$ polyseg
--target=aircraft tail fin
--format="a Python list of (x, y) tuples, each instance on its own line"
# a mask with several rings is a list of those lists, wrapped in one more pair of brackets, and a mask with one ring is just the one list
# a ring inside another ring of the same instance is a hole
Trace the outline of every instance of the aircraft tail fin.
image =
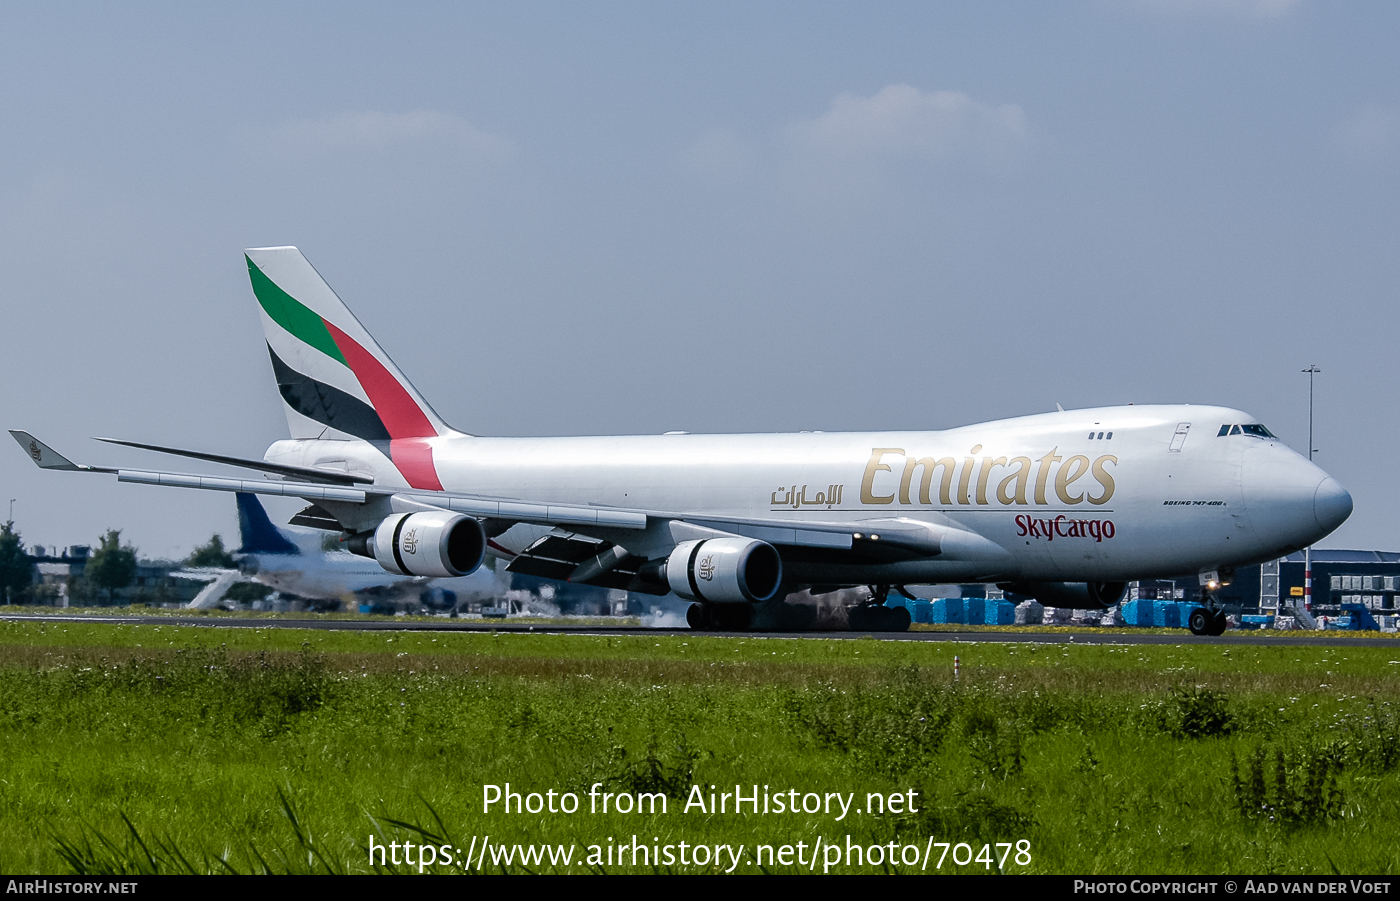
[(293, 438), (350, 437), (373, 441), (432, 438), (452, 432), (421, 396), (296, 246), (247, 249), (245, 255), (253, 291), (257, 299), (277, 384), (283, 400)]
[(262, 505), (255, 495), (248, 493), (236, 492), (241, 542), (240, 553), (284, 554), (295, 555), (301, 553), (299, 547), (282, 533), (271, 521)]

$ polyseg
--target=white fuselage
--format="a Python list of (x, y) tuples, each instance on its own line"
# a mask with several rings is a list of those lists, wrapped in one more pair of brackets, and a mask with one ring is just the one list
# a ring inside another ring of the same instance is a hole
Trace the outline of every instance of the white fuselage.
[[(971, 580), (1118, 581), (1224, 569), (1275, 558), (1313, 543), (1336, 528), (1351, 511), (1351, 498), (1328, 474), (1274, 438), (1218, 434), (1222, 425), (1257, 422), (1242, 411), (1212, 406), (1118, 406), (1042, 414), (939, 431), (543, 438), (444, 437), (429, 440), (444, 490), (500, 498), (591, 505), (695, 517), (822, 523), (903, 520), (927, 523), (944, 531), (943, 553), (931, 557), (874, 563), (809, 547), (784, 552), (783, 569), (793, 581), (815, 583), (933, 583)], [(269, 461), (309, 466), (334, 465), (372, 472), (378, 485), (402, 484), (402, 478), (381, 452), (366, 442), (304, 439), (276, 442), (266, 454)], [(570, 527), (624, 544), (643, 556), (665, 555), (667, 536)], [(496, 541), (515, 552), (542, 527), (518, 527)]]

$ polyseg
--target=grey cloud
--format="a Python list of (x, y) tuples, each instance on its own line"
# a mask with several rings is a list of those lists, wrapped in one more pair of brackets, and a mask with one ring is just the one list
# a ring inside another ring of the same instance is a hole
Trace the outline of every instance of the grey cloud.
[(819, 118), (796, 123), (790, 132), (799, 153), (826, 157), (833, 161), (860, 162), (884, 158), (1000, 162), (1019, 152), (1029, 137), (1025, 114), (1019, 106), (1010, 104), (995, 106), (977, 101), (962, 92), (948, 90), (925, 92), (906, 84), (888, 85), (870, 98), (844, 92), (834, 99), (829, 110)]
[(379, 111), (348, 112), (329, 116), (288, 122), (250, 138), (258, 150), (314, 156), (347, 151), (381, 153), (416, 147), (430, 147), (460, 152), (484, 161), (501, 161), (513, 156), (513, 144), (503, 136), (481, 130), (460, 116), (433, 110), (416, 110), (403, 113), (387, 113)]
[(1128, 5), (1153, 13), (1180, 16), (1203, 16), (1220, 15), (1255, 18), (1273, 18), (1287, 15), (1301, 5), (1301, 0), (1127, 0)]

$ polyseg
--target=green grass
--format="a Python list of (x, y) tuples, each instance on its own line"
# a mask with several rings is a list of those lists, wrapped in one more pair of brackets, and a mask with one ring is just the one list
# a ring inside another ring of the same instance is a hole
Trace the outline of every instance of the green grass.
[[(1389, 702), (1400, 685), (1400, 657), (1392, 647), (1139, 646), (790, 640), (754, 637), (342, 632), (11, 622), (0, 624), (0, 864), (4, 872), (360, 872), (417, 868), (370, 865), (367, 844), (422, 839), (465, 851), (477, 841), (577, 843), (572, 872), (652, 870), (619, 862), (585, 865), (586, 846), (613, 842), (746, 844), (749, 873), (755, 846), (822, 842), (911, 845), (1029, 841), (1031, 862), (1008, 873), (1389, 873), (1395, 868), (1391, 837), (1400, 823), (1400, 721)], [(691, 785), (855, 795), (849, 815), (684, 812)], [(576, 792), (584, 805), (575, 815), (483, 812), (483, 784), (507, 784), (516, 792)], [(607, 791), (669, 794), (667, 814), (588, 813), (588, 792), (596, 782)], [(868, 793), (905, 794), (913, 790), (915, 813), (858, 813)], [(548, 864), (491, 866), (486, 871), (561, 870)], [(943, 871), (986, 872), (985, 863), (956, 867), (949, 858)], [(675, 872), (727, 869), (725, 865), (658, 867)], [(919, 869), (885, 864), (837, 870)]]

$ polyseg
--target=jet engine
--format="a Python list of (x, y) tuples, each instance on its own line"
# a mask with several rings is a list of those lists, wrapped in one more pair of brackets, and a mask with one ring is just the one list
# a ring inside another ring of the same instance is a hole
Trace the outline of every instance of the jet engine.
[(375, 559), (386, 570), (394, 574), (442, 578), (463, 576), (476, 570), (483, 561), (487, 540), (481, 523), (473, 517), (441, 511), (389, 515), (375, 529), (354, 535), (346, 544), (352, 552)]
[(1033, 598), (1043, 605), (1076, 609), (1108, 609), (1117, 605), (1122, 599), (1127, 588), (1127, 582), (1093, 582), (1081, 583), (1059, 582), (1019, 582), (997, 584), (1005, 592)]
[(742, 537), (682, 541), (665, 560), (665, 580), (677, 595), (688, 600), (719, 603), (752, 603), (767, 600), (777, 592), (782, 576), (781, 558), (776, 549), (766, 542)]

